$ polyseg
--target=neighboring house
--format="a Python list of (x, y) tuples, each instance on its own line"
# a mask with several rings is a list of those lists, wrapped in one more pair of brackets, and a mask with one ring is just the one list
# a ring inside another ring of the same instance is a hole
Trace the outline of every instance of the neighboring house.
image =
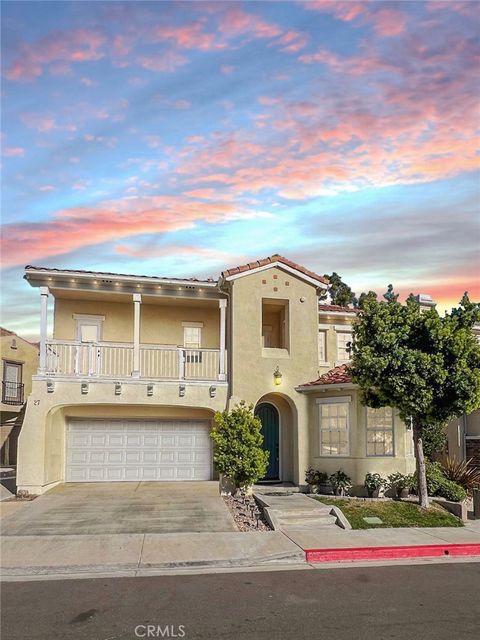
[(0, 326), (0, 348), (2, 363), (2, 381), (0, 417), (0, 461), (2, 465), (15, 465), (17, 456), (17, 440), (22, 424), (24, 406), (32, 387), (32, 376), (37, 373), (39, 360), (39, 349), (38, 344), (34, 344), (22, 338), (16, 334)]
[[(454, 457), (458, 460), (472, 460), (471, 465), (480, 468), (480, 409), (469, 415), (464, 415), (450, 422), (447, 429), (447, 452), (450, 457)], [(476, 324), (473, 330), (478, 340), (480, 340), (480, 324)]]
[[(25, 424), (19, 439), (18, 488), (38, 494), (61, 482), (165, 480), (207, 480), (215, 478), (209, 434), (214, 414), (243, 400), (253, 404), (260, 419), (270, 459), (265, 480), (291, 482), (303, 486), (305, 470), (312, 465), (329, 473), (342, 468), (361, 486), (366, 472), (411, 472), (414, 468), (412, 434), (390, 409), (368, 410), (360, 404), (358, 390), (344, 371), (355, 310), (319, 303), (319, 294), (328, 288), (326, 279), (282, 257), (277, 255), (223, 272), (218, 280), (179, 279), (26, 267), (25, 277), (31, 286), (39, 288), (41, 303), (41, 335), (40, 366), (27, 407)], [(54, 338), (47, 338), (47, 305), (54, 298)]]

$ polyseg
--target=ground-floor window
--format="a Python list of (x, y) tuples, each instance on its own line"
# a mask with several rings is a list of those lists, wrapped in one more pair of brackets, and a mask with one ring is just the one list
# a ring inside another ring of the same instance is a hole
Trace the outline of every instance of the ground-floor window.
[(367, 406), (367, 456), (394, 456), (394, 440), (393, 417), (393, 411), (391, 407), (384, 407), (377, 409), (373, 409)]
[(319, 415), (320, 439), (319, 456), (349, 456), (349, 432), (350, 428), (349, 407), (349, 402), (341, 398), (334, 398), (318, 401)]

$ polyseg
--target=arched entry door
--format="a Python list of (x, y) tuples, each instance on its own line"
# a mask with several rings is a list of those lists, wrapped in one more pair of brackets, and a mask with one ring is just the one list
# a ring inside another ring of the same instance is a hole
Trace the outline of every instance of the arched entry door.
[(260, 403), (255, 410), (255, 415), (261, 420), (262, 426), (262, 434), (264, 438), (263, 449), (269, 452), (269, 458), (267, 470), (263, 480), (280, 480), (280, 452), (279, 413), (275, 406), (269, 403)]

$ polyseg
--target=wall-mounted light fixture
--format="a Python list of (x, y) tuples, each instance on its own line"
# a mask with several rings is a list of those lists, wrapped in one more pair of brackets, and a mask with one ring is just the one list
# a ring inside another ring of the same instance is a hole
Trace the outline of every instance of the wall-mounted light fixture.
[(210, 385), (209, 391), (210, 397), (214, 398), (216, 394), (216, 386), (212, 385), (211, 387)]
[(11, 343), (11, 347), (10, 347), (11, 349), (16, 350), (17, 348), (17, 343), (15, 338), (13, 338)]
[(279, 371), (279, 366), (277, 366), (273, 374), (274, 380), (274, 384), (277, 386), (281, 384), (282, 382), (282, 374), (280, 370)]
[(121, 395), (122, 390), (122, 386), (121, 383), (117, 382), (115, 384), (115, 395)]
[(152, 396), (153, 396), (154, 387), (153, 384), (149, 384), (148, 386), (147, 384), (147, 396), (151, 397)]
[(82, 382), (81, 385), (81, 393), (84, 395), (88, 394), (89, 388), (89, 386), (87, 382)]
[(179, 387), (179, 397), (184, 397), (186, 392), (186, 386), (184, 384), (180, 384)]
[(55, 386), (54, 381), (50, 380), (48, 380), (46, 384), (47, 388), (47, 393), (53, 393), (54, 391)]

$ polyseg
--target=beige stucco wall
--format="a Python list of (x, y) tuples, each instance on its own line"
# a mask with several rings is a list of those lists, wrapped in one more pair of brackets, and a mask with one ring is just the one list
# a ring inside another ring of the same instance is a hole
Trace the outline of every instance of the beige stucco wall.
[[(202, 337), (202, 348), (219, 348), (219, 312), (218, 305), (204, 306), (182, 306), (156, 305), (142, 302), (140, 318), (140, 341), (147, 344), (182, 345), (184, 339), (182, 322), (203, 322)], [(55, 302), (54, 321), (54, 338), (60, 340), (76, 340), (76, 322), (72, 315), (78, 314), (105, 316), (102, 327), (102, 340), (108, 342), (133, 342), (133, 321), (134, 309), (133, 302), (125, 303), (89, 300), (74, 300), (57, 298)]]
[[(361, 404), (357, 390), (347, 388), (343, 390), (309, 394), (309, 418), (311, 447), (309, 465), (323, 472), (330, 474), (338, 470), (342, 470), (350, 476), (356, 488), (357, 493), (361, 492), (366, 472), (379, 473), (383, 478), (396, 471), (403, 473), (412, 473), (415, 469), (412, 434), (397, 415), (394, 415), (394, 456), (367, 456), (366, 432), (366, 408)], [(316, 398), (326, 399), (334, 397), (345, 397), (350, 399), (350, 453), (349, 457), (335, 456), (320, 456), (320, 434), (318, 406), (316, 402)]]
[[(17, 336), (0, 336), (0, 351), (2, 362), (2, 369), (1, 373), (3, 381), (3, 364), (5, 360), (22, 364), (22, 381), (24, 385), (24, 399), (26, 400), (31, 392), (32, 386), (32, 376), (36, 374), (38, 369), (39, 353), (38, 347), (24, 340)], [(6, 405), (1, 402), (0, 411), (7, 413), (16, 413), (21, 409), (21, 405)], [(12, 339), (15, 339), (17, 348), (11, 349)]]
[(41, 494), (57, 483), (64, 481), (65, 455), (65, 426), (69, 417), (117, 418), (160, 418), (211, 419), (214, 411), (225, 409), (227, 402), (227, 384), (218, 383), (215, 398), (210, 397), (209, 384), (188, 384), (184, 398), (179, 396), (178, 383), (159, 383), (155, 385), (153, 397), (146, 396), (147, 382), (132, 382), (123, 384), (121, 396), (115, 395), (113, 382), (90, 382), (88, 395), (81, 395), (81, 381), (55, 381), (54, 393), (47, 393), (45, 380), (34, 380), (31, 394), (18, 444), (18, 455), (17, 484), (19, 489), (24, 489), (34, 494)]
[[(292, 431), (295, 435), (296, 444), (292, 453), (292, 477), (284, 478), (298, 483), (303, 482), (302, 475), (309, 456), (308, 425), (308, 400), (294, 388), (318, 376), (318, 301), (316, 287), (279, 268), (272, 268), (265, 271), (249, 274), (231, 282), (231, 320), (233, 368), (230, 372), (232, 405), (241, 400), (255, 404), (266, 394), (277, 393), (292, 407), (293, 419)], [(262, 349), (262, 298), (289, 301), (289, 350), (273, 349)], [(273, 372), (278, 365), (282, 375), (282, 382), (279, 387), (274, 384)]]

